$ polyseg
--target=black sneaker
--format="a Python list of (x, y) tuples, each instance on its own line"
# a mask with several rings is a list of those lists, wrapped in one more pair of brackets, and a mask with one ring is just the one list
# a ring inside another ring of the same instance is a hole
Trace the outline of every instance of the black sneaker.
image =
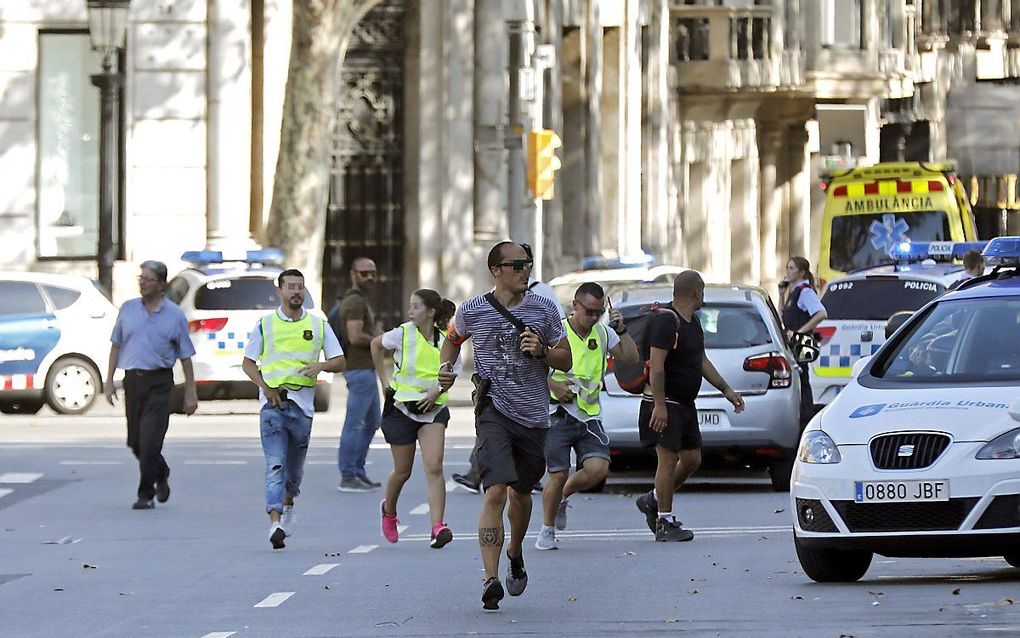
[(655, 497), (654, 490), (638, 496), (635, 502), (637, 507), (645, 516), (647, 525), (652, 534), (656, 533), (656, 523), (658, 511), (658, 505)]
[(493, 577), (484, 582), (482, 595), (483, 609), (485, 611), (492, 612), (499, 611), (499, 602), (504, 596), (504, 590), (502, 585), (497, 577)]
[(469, 476), (456, 473), (452, 473), (451, 477), (453, 481), (463, 487), (468, 491), (475, 494), (480, 494), (480, 484), (472, 480)]
[(147, 500), (140, 497), (132, 506), (132, 510), (139, 510), (154, 509), (155, 506), (153, 501), (150, 499)]
[(691, 531), (683, 528), (681, 522), (675, 520), (671, 521), (662, 518), (658, 518), (656, 523), (655, 540), (658, 542), (684, 542), (693, 540), (695, 534)]
[(516, 557), (511, 557), (507, 552), (507, 557), (509, 561), (506, 577), (506, 585), (508, 593), (512, 596), (518, 596), (523, 593), (528, 583), (528, 576), (524, 566), (523, 554)]
[(155, 485), (155, 493), (157, 501), (161, 503), (167, 502), (170, 496), (170, 487), (168, 483), (168, 477), (158, 481)]

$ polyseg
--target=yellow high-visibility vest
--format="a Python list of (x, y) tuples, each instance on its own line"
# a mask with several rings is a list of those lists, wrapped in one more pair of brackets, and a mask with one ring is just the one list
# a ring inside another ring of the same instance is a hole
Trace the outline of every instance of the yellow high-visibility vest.
[[(429, 390), (437, 386), (440, 361), (440, 351), (443, 341), (443, 335), (437, 331), (439, 337), (438, 345), (434, 345), (425, 339), (413, 322), (406, 322), (400, 326), (402, 330), (402, 347), (400, 361), (394, 361), (395, 371), (390, 385), (395, 392), (393, 400), (402, 402), (422, 400)], [(441, 393), (434, 403), (437, 407), (445, 405), (448, 400), (448, 393)]]
[[(577, 407), (590, 417), (600, 416), (601, 408), (599, 396), (606, 369), (608, 336), (603, 325), (596, 323), (589, 334), (583, 338), (577, 335), (569, 325), (569, 320), (564, 318), (563, 323), (572, 355), (572, 365), (569, 373), (554, 371), (550, 378), (555, 381), (574, 384), (575, 390)], [(588, 346), (593, 339), (598, 347), (593, 349)]]
[(263, 348), (260, 360), (260, 369), (266, 384), (273, 388), (286, 387), (297, 389), (303, 387), (314, 387), (316, 378), (297, 374), (303, 367), (319, 360), (319, 354), (323, 346), (325, 321), (308, 313), (299, 321), (286, 321), (280, 318), (278, 311), (263, 317), (261, 321), (263, 340)]

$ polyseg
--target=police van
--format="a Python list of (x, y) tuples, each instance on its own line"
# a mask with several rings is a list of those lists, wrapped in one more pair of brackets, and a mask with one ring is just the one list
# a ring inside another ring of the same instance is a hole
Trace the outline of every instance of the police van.
[[(874, 554), (892, 557), (1001, 557), (1012, 567), (1020, 567), (1020, 275), (1020, 236), (992, 239), (982, 253), (993, 272), (968, 281), (919, 308), (872, 356), (856, 362), (850, 382), (829, 406), (814, 417), (802, 435), (792, 477), (791, 500), (795, 548), (805, 575), (818, 582), (855, 582), (869, 570)], [(967, 563), (974, 569), (992, 569), (995, 563)], [(896, 563), (897, 576), (908, 563)]]
[[(183, 252), (181, 260), (191, 265), (168, 281), (166, 296), (180, 307), (188, 320), (190, 336), (196, 352), (192, 360), (199, 401), (258, 398), (258, 390), (241, 368), (244, 351), (250, 332), (262, 317), (278, 308), (280, 304), (277, 294), (277, 278), (282, 271), (283, 253), (276, 248), (266, 248), (233, 255), (209, 250)], [(315, 388), (314, 410), (318, 412), (328, 411), (333, 374), (324, 372), (319, 375)], [(172, 411), (180, 413), (183, 409), (183, 373), (179, 364), (174, 369), (175, 388), (172, 397)], [(304, 309), (325, 319), (306, 290)]]
[(80, 414), (89, 410), (101, 393), (111, 345), (110, 339), (118, 310), (96, 286), (95, 282), (83, 276), (28, 272), (0, 272), (0, 375), (0, 413), (35, 414), (45, 403), (60, 414)]
[(816, 272), (822, 285), (846, 273), (887, 263), (892, 258), (894, 249), (903, 242), (930, 242), (937, 241), (968, 242), (977, 240), (973, 214), (962, 185), (956, 176), (954, 163), (901, 162), (887, 163), (826, 173), (822, 175), (822, 184), (826, 191), (821, 230), (819, 259)]
[(963, 266), (957, 263), (967, 251), (984, 249), (986, 242), (954, 243), (950, 242), (903, 242), (892, 251), (896, 263), (862, 270), (836, 279), (825, 286), (821, 299), (828, 315), (814, 330), (821, 354), (809, 368), (813, 398), (817, 409), (829, 404), (849, 381), (853, 365), (862, 358), (874, 354), (885, 341), (885, 328), (890, 317), (899, 312), (912, 312), (944, 293), (964, 275)]

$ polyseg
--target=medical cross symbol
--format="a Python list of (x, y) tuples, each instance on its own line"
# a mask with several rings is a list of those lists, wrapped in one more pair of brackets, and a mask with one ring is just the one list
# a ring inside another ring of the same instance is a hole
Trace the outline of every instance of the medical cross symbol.
[(869, 227), (869, 231), (871, 235), (871, 243), (875, 249), (883, 249), (891, 257), (895, 248), (900, 243), (909, 239), (904, 234), (909, 229), (909, 225), (902, 219), (898, 219), (892, 214), (883, 214), (881, 224), (877, 221), (873, 221)]

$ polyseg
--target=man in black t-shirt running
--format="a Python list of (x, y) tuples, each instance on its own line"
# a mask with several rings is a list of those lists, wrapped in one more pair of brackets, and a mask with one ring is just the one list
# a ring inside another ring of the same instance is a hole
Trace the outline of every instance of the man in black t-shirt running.
[(704, 334), (696, 313), (703, 305), (705, 284), (698, 272), (690, 270), (679, 274), (674, 281), (673, 302), (666, 308), (672, 311), (656, 313), (649, 328), (649, 384), (644, 393), (639, 416), (639, 427), (642, 444), (655, 446), (657, 461), (654, 490), (638, 497), (637, 503), (657, 541), (690, 541), (695, 535), (674, 518), (672, 510), (673, 493), (700, 466), (702, 441), (695, 402), (703, 378), (720, 390), (738, 414), (744, 409), (744, 400), (723, 379), (705, 354)]

